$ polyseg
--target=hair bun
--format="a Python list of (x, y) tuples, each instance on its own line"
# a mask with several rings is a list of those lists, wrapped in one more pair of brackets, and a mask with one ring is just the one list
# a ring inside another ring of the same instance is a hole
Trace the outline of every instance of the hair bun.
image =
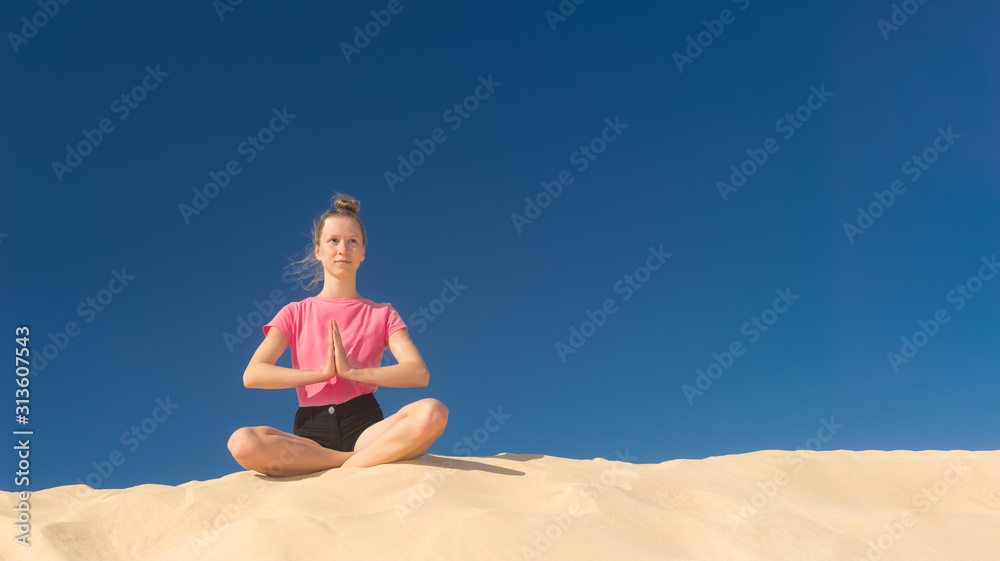
[(337, 210), (348, 211), (357, 214), (360, 209), (360, 202), (352, 198), (350, 198), (338, 193), (339, 198), (335, 201), (335, 206)]

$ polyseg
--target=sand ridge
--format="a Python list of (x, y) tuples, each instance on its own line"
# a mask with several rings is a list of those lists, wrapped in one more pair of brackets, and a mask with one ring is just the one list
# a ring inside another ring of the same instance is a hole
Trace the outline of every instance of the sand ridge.
[[(37, 491), (31, 495), (31, 547), (14, 544), (12, 535), (0, 545), (0, 559), (133, 561), (187, 559), (345, 559), (510, 560), (514, 559), (797, 560), (991, 559), (1000, 551), (1000, 451), (798, 451), (764, 450), (751, 453), (638, 465), (617, 459), (578, 460), (531, 454), (501, 454), (490, 457), (452, 457), (426, 454), (413, 460), (368, 468), (335, 469), (302, 476), (272, 478), (244, 470), (216, 479), (171, 486), (150, 484), (124, 489), (95, 490), (80, 484)], [(14, 522), (15, 493), (1, 493), (8, 529)]]

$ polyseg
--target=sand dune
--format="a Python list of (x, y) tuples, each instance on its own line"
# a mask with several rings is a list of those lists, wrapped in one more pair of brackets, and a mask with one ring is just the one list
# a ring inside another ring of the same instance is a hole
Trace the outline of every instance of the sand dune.
[(510, 454), (467, 458), (425, 455), (411, 461), (368, 468), (336, 469), (305, 476), (275, 478), (242, 471), (209, 481), (193, 481), (179, 486), (143, 485), (125, 489), (95, 490), (83, 485), (57, 487), (32, 493), (30, 547), (14, 543), (15, 493), (2, 493), (2, 513), (9, 537), (0, 544), (0, 559), (143, 561), (193, 559), (216, 560), (414, 559), (421, 560), (613, 559), (634, 560), (987, 560), (1000, 558), (1000, 452), (940, 451), (770, 451), (650, 464)]

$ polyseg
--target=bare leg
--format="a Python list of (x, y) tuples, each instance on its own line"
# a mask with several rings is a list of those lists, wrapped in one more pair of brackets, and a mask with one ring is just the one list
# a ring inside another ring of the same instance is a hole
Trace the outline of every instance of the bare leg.
[(267, 475), (280, 476), (300, 475), (342, 466), (356, 452), (341, 452), (323, 447), (314, 441), (265, 426), (241, 428), (234, 432), (228, 443), (228, 448), (238, 463), (244, 467)]
[(424, 452), (444, 431), (447, 421), (448, 410), (439, 400), (428, 398), (406, 405), (395, 414), (371, 426), (363, 432), (355, 445), (355, 453), (342, 463), (342, 467), (368, 467), (396, 461), (415, 458)]

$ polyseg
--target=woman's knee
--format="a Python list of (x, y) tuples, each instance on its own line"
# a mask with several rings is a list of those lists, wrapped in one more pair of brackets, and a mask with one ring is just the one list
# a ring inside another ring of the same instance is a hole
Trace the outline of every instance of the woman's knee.
[(261, 447), (261, 439), (256, 427), (243, 427), (235, 431), (231, 436), (228, 442), (228, 449), (236, 460), (246, 459), (250, 459), (259, 454)]
[(421, 432), (426, 435), (440, 435), (444, 430), (447, 423), (448, 415), (448, 408), (441, 401), (431, 398), (427, 398), (419, 401), (418, 417), (420, 421)]

